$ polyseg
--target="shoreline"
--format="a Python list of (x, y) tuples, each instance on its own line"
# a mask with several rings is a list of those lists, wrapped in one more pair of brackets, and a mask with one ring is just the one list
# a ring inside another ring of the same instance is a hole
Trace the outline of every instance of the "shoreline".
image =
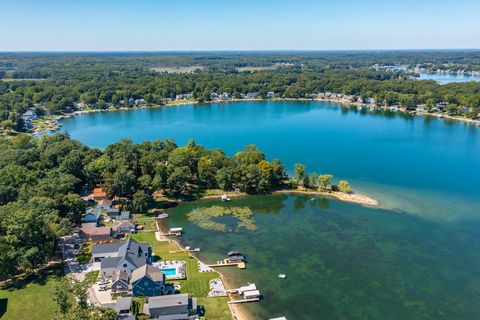
[[(155, 232), (155, 237), (157, 241), (164, 241), (173, 242), (181, 250), (186, 252), (193, 258), (198, 262), (203, 263), (207, 265), (209, 264), (201, 260), (195, 253), (185, 250), (185, 248), (178, 239), (168, 238), (160, 236), (160, 231), (165, 232), (160, 224), (157, 224), (159, 230)], [(242, 306), (234, 304), (227, 304), (227, 308), (228, 307), (232, 316), (232, 319), (237, 320), (252, 320), (252, 317)], [(215, 272), (219, 275), (219, 277), (223, 283), (225, 288), (233, 288), (230, 280), (221, 272), (213, 268)], [(227, 292), (227, 298), (231, 301), (230, 296)]]
[[(425, 111), (409, 111), (402, 107), (398, 107), (397, 111), (392, 110), (388, 107), (382, 106), (378, 106), (374, 104), (347, 101), (347, 100), (336, 98), (273, 98), (269, 99), (256, 98), (252, 99), (232, 99), (226, 100), (202, 102), (194, 101), (176, 101), (162, 105), (153, 105), (129, 108), (130, 107), (120, 107), (118, 108), (112, 107), (108, 109), (91, 109), (78, 111), (54, 117), (52, 121), (56, 122), (57, 126), (44, 128), (40, 130), (34, 130), (34, 132), (26, 132), (29, 134), (36, 135), (51, 131), (55, 132), (62, 126), (58, 124), (59, 121), (70, 118), (76, 115), (104, 112), (108, 112), (131, 111), (143, 109), (154, 109), (171, 106), (192, 105), (219, 103), (238, 102), (255, 101), (259, 102), (280, 101), (314, 101), (331, 102), (339, 104), (349, 108), (356, 107), (366, 107), (374, 109), (396, 112), (399, 112), (413, 116), (429, 116), (441, 119), (447, 119), (461, 121), (468, 124), (472, 124), (480, 127), (480, 119), (476, 120), (458, 116), (452, 116), (442, 113), (429, 113)], [(45, 121), (50, 119), (38, 118)]]
[[(322, 191), (318, 190), (298, 189), (282, 189), (278, 190), (274, 190), (271, 194), (294, 194), (313, 195), (317, 195), (326, 198), (332, 198), (336, 200), (350, 203), (354, 204), (358, 204), (366, 206), (376, 207), (381, 205), (380, 201), (372, 197), (366, 195), (360, 194), (354, 192), (350, 193), (345, 193), (337, 191)], [(225, 192), (229, 198), (247, 197), (250, 195), (245, 193)], [(197, 200), (221, 199), (222, 195), (208, 195), (200, 198)]]

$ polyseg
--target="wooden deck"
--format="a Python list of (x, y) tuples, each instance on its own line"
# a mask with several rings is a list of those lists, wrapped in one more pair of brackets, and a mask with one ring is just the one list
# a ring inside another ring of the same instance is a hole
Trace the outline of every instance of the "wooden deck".
[(229, 304), (235, 304), (251, 302), (256, 302), (260, 300), (260, 298), (252, 298), (250, 299), (233, 300), (226, 302)]
[(243, 262), (227, 262), (227, 260), (223, 260), (225, 261), (218, 261), (217, 264), (211, 264), (207, 266), (212, 267), (223, 267), (236, 266), (240, 269), (246, 269), (246, 264)]

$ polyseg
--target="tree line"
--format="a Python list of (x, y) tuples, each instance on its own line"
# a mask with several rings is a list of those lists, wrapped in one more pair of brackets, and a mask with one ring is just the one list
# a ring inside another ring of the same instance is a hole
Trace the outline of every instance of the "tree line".
[(87, 206), (79, 195), (89, 193), (96, 184), (104, 187), (110, 196), (117, 196), (124, 199), (125, 207), (135, 212), (142, 212), (150, 207), (154, 199), (154, 193), (160, 190), (165, 196), (173, 198), (193, 199), (207, 189), (239, 190), (250, 194), (267, 193), (282, 187), (289, 180), (284, 167), (279, 160), (268, 161), (263, 153), (252, 144), (230, 157), (218, 149), (209, 150), (191, 141), (185, 146), (179, 148), (173, 140), (147, 142), (137, 145), (126, 139), (108, 146), (104, 151), (90, 148), (77, 141), (71, 140), (67, 134), (56, 134), (35, 139), (26, 135), (19, 135), (11, 139), (0, 139), (0, 251), (0, 279), (19, 272), (31, 270), (51, 257), (59, 237), (69, 233), (72, 227), (79, 224)]

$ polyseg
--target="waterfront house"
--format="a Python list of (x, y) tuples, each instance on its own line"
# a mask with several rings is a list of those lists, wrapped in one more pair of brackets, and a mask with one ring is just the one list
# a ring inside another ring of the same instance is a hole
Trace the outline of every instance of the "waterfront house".
[(82, 218), (82, 222), (88, 223), (92, 223), (93, 222), (98, 223), (100, 216), (101, 209), (97, 207), (93, 208), (91, 208), (86, 211)]
[(135, 105), (139, 106), (144, 105), (146, 104), (144, 103), (146, 103), (144, 99), (138, 99), (136, 100), (135, 101)]
[(211, 100), (218, 99), (218, 94), (213, 92), (211, 93), (210, 94), (210, 98)]
[(165, 277), (160, 269), (151, 265), (146, 264), (132, 272), (131, 281), (131, 289), (133, 296), (150, 296), (163, 295), (165, 292)]
[(119, 223), (119, 224), (114, 227), (117, 233), (126, 233), (131, 234), (136, 232), (136, 225), (134, 221), (128, 220), (126, 220)]
[(197, 314), (197, 304), (195, 298), (191, 298), (186, 294), (174, 294), (176, 295), (157, 296), (148, 298), (148, 302), (144, 304), (143, 313), (148, 315), (152, 318), (167, 320), (184, 320)]
[(100, 273), (102, 277), (112, 277), (117, 272), (123, 271), (130, 275), (136, 269), (152, 262), (152, 252), (147, 243), (139, 243), (130, 237), (128, 240), (114, 243), (100, 244), (96, 244), (92, 246), (92, 258), (94, 262), (100, 262)]
[(117, 208), (111, 208), (107, 210), (107, 214), (106, 212), (108, 218), (114, 220), (126, 220), (130, 219), (130, 212), (128, 211), (121, 210)]
[(129, 289), (129, 278), (128, 274), (124, 271), (115, 272), (112, 278), (112, 283), (111, 287), (112, 293), (122, 294), (123, 293), (127, 293)]
[(37, 118), (35, 111), (32, 109), (30, 109), (23, 113), (22, 118), (24, 122), (31, 122)]
[(225, 92), (220, 95), (220, 99), (225, 100), (229, 99), (230, 97), (228, 93)]
[(258, 92), (254, 92), (252, 93), (248, 93), (244, 96), (248, 99), (254, 99), (258, 97), (259, 95), (259, 93)]
[(93, 242), (96, 242), (107, 241), (111, 240), (112, 234), (112, 229), (109, 227), (82, 227), (80, 230), (80, 235), (89, 240)]
[(267, 93), (267, 98), (274, 98), (275, 97), (275, 93), (270, 91), (270, 92)]

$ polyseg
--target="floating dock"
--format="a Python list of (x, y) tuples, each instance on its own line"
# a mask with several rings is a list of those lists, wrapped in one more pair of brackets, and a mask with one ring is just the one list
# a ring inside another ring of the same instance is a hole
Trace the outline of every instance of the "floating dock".
[(251, 302), (257, 302), (261, 299), (259, 298), (252, 298), (250, 299), (233, 300), (226, 302), (229, 304), (235, 304)]

